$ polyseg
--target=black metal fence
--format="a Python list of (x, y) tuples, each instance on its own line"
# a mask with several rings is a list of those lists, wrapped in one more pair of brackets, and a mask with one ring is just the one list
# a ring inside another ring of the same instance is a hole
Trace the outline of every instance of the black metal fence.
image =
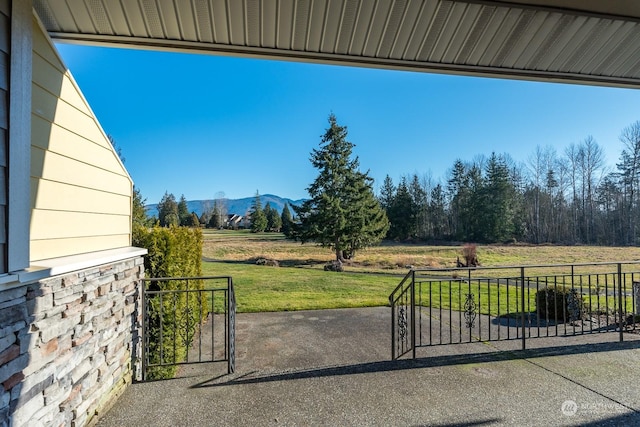
[(143, 296), (143, 380), (150, 378), (160, 378), (168, 376), (163, 369), (185, 364), (216, 362), (227, 362), (227, 373), (235, 372), (235, 326), (236, 304), (232, 277), (214, 277), (164, 278), (144, 279)]
[(392, 359), (397, 359), (409, 353), (416, 358), (416, 348), (439, 345), (506, 340), (522, 340), (522, 349), (526, 349), (526, 340), (531, 338), (617, 332), (622, 342), (624, 330), (633, 330), (640, 326), (640, 262), (618, 262), (584, 264), (411, 270), (404, 278), (389, 297), (392, 310)]

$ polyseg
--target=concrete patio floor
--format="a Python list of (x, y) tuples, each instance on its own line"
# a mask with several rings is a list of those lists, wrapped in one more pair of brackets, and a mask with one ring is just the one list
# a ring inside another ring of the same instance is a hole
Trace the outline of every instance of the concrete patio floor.
[(132, 426), (345, 426), (462, 426), (507, 425), (529, 426), (580, 425), (640, 425), (640, 335), (625, 334), (625, 342), (618, 342), (618, 333), (606, 333), (575, 337), (538, 338), (527, 341), (528, 350), (520, 351), (520, 341), (448, 345), (418, 349), (416, 360), (390, 361), (390, 307), (271, 313), (241, 314), (237, 317), (237, 357), (235, 374), (226, 375), (226, 363), (182, 366), (177, 379), (133, 384), (98, 422), (99, 427)]

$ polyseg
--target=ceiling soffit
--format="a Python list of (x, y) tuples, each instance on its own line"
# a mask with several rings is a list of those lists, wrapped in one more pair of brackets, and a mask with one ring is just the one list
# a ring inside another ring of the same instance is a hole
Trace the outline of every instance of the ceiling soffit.
[[(47, 30), (55, 40), (128, 47), (199, 52), (410, 70), (632, 87), (640, 87), (640, 7), (630, 2), (615, 2), (563, 0), (516, 0), (512, 3), (491, 1), (421, 0), (63, 0), (34, 0), (34, 7)], [(631, 3), (625, 9), (620, 3)]]

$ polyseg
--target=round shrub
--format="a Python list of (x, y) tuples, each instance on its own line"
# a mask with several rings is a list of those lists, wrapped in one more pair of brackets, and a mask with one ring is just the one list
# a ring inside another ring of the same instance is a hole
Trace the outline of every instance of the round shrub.
[(324, 271), (326, 271), (343, 272), (344, 270), (343, 263), (339, 260), (335, 260), (330, 263), (325, 265), (324, 267)]
[(536, 299), (537, 314), (539, 319), (547, 319), (565, 322), (578, 320), (583, 318), (585, 311), (585, 305), (581, 295), (576, 289), (561, 286), (559, 287), (547, 287), (537, 292)]
[(275, 267), (279, 267), (279, 263), (278, 261), (274, 259), (264, 258), (258, 258), (256, 261), (256, 265), (270, 266)]

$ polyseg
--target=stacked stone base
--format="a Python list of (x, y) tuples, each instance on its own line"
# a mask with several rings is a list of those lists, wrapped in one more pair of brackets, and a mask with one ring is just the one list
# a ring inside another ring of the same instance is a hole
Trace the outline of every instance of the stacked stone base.
[(144, 274), (143, 258), (139, 257), (41, 280), (28, 285), (0, 291), (0, 413), (0, 426), (83, 426), (95, 420), (98, 413), (105, 410), (133, 379), (139, 376), (141, 367), (140, 328), (141, 322), (141, 280)]

